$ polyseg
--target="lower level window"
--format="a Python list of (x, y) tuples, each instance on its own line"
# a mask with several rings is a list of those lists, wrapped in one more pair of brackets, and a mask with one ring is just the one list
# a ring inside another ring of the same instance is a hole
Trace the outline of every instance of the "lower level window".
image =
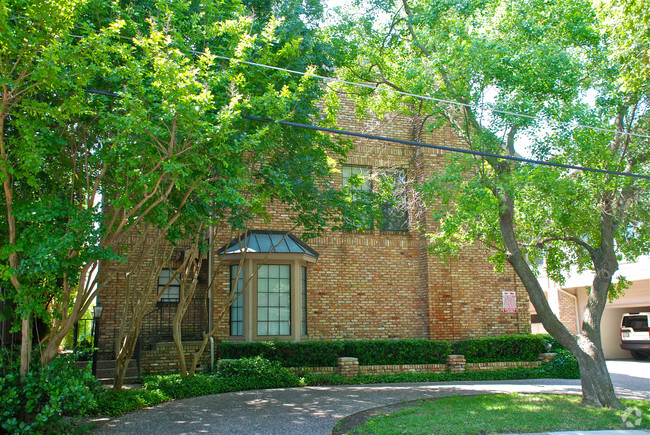
[(263, 336), (268, 335), (291, 335), (291, 330), (290, 320), (291, 316), (291, 265), (263, 265), (259, 267), (257, 283), (257, 335)]
[(230, 267), (231, 275), (231, 288), (232, 296), (234, 299), (230, 307), (230, 336), (239, 336), (243, 335), (243, 296), (241, 293), (243, 286), (243, 273), (239, 271), (239, 266), (235, 265)]
[(230, 315), (229, 328), (230, 336), (241, 337), (246, 340), (265, 340), (269, 337), (292, 337), (298, 339), (307, 335), (307, 268), (298, 262), (287, 264), (262, 264), (252, 261), (243, 265), (230, 265), (230, 293), (234, 299), (230, 307)]
[(175, 303), (179, 302), (180, 296), (180, 283), (177, 276), (173, 270), (167, 268), (163, 268), (160, 273), (158, 279), (158, 293), (162, 294), (157, 301), (162, 302), (173, 302)]

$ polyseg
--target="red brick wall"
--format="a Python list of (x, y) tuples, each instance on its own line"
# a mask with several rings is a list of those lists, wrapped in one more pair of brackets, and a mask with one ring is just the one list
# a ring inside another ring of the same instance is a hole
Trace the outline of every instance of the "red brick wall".
[(575, 298), (567, 294), (563, 291), (558, 291), (559, 307), (559, 319), (567, 328), (572, 334), (577, 334), (576, 302)]
[[(308, 324), (310, 340), (417, 338), (457, 340), (473, 337), (530, 332), (530, 318), (527, 294), (509, 266), (504, 275), (495, 275), (491, 264), (486, 261), (486, 252), (478, 246), (463, 251), (457, 258), (446, 263), (428, 253), (425, 233), (434, 229), (436, 224), (429, 213), (415, 203), (409, 213), (414, 220), (411, 232), (351, 232), (329, 231), (321, 238), (304, 241), (321, 254), (317, 262), (308, 269)], [(444, 166), (446, 153), (436, 150), (355, 138), (355, 149), (349, 152), (347, 164), (382, 168), (398, 165), (406, 169), (409, 180), (421, 181)], [(342, 129), (456, 147), (464, 145), (449, 127), (422, 134), (418, 119), (400, 115), (391, 115), (383, 120), (370, 119), (358, 120), (350, 100), (343, 100), (339, 122)], [(212, 316), (217, 320), (229, 288), (229, 268), (215, 263), (215, 299)], [(269, 220), (250, 223), (249, 229), (286, 230), (292, 228), (290, 214), (280, 206), (271, 208)], [(108, 312), (119, 307), (119, 294), (124, 289), (117, 283), (101, 295)], [(517, 292), (517, 313), (502, 313), (502, 294), (504, 290)], [(235, 235), (226, 230), (217, 234), (216, 249), (228, 243)], [(228, 339), (228, 312), (221, 321), (219, 339)], [(107, 320), (107, 328), (115, 327), (120, 320)], [(342, 184), (341, 175), (337, 173), (332, 182)], [(163, 358), (158, 351), (154, 358)], [(301, 236), (299, 228), (293, 232)]]

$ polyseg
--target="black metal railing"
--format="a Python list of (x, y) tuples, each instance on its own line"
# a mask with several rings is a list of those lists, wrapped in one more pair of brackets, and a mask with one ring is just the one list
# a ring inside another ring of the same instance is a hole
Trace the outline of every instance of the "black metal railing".
[[(143, 350), (150, 350), (154, 349), (156, 344), (162, 342), (169, 342), (173, 341), (173, 332), (172, 327), (174, 317), (177, 311), (177, 303), (169, 302), (159, 302), (156, 306), (143, 320), (139, 337), (139, 348)], [(181, 333), (183, 341), (192, 341), (201, 339), (206, 327), (206, 314), (200, 304), (195, 301), (190, 305), (181, 322)]]

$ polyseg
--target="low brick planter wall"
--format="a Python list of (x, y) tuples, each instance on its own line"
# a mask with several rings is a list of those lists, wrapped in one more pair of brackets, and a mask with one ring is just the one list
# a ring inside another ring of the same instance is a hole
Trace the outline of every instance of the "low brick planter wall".
[(543, 363), (540, 361), (521, 361), (519, 362), (499, 362), (477, 363), (467, 363), (465, 367), (465, 371), (484, 371), (497, 370), (517, 368), (521, 367), (530, 369), (538, 367)]
[(357, 374), (366, 375), (376, 375), (410, 373), (444, 373), (448, 371), (451, 373), (461, 373), (465, 371), (488, 371), (519, 368), (520, 367), (531, 369), (538, 367), (547, 361), (492, 362), (482, 363), (466, 363), (463, 355), (450, 355), (447, 360), (447, 364), (412, 364), (390, 365), (377, 365), (359, 366), (356, 358), (339, 358), (337, 367), (307, 367), (303, 368), (297, 367), (289, 368), (290, 371), (301, 374), (308, 373), (319, 375), (320, 374), (340, 374), (347, 377), (353, 377)]
[[(156, 344), (155, 350), (148, 350), (142, 351), (142, 363), (140, 369), (142, 374), (157, 374), (178, 373), (179, 369), (178, 358), (175, 346), (173, 342), (162, 342)], [(185, 355), (188, 366), (191, 362), (193, 355), (200, 347), (200, 342), (184, 342)], [(210, 362), (209, 344), (202, 356), (197, 367), (197, 372), (207, 368), (209, 370)]]
[(404, 364), (400, 365), (378, 365), (360, 366), (360, 373), (366, 375), (400, 374), (401, 373), (444, 373), (448, 367), (444, 364)]

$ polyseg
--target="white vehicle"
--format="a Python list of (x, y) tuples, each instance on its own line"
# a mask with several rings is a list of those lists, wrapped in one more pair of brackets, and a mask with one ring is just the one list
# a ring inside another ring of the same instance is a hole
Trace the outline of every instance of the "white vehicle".
[(627, 313), (622, 316), (620, 331), (621, 339), (621, 347), (622, 349), (631, 351), (633, 358), (637, 360), (646, 360), (650, 355), (650, 313), (646, 312), (641, 312), (637, 313)]

